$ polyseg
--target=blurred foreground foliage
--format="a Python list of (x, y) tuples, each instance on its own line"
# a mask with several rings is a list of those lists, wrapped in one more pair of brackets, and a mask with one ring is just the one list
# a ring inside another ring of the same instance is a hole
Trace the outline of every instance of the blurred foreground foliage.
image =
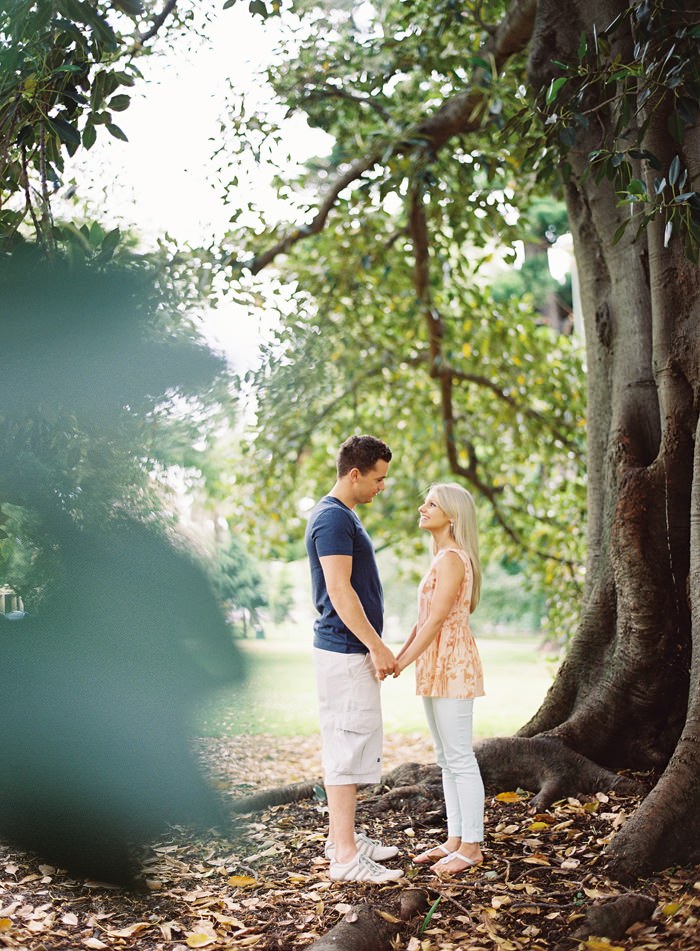
[(0, 417), (0, 498), (3, 516), (0, 569), (24, 598), (29, 617), (11, 621), (0, 617), (0, 716), (3, 722), (3, 760), (13, 764), (0, 778), (0, 835), (78, 874), (132, 886), (139, 876), (135, 850), (171, 822), (226, 823), (225, 812), (199, 773), (191, 751), (192, 712), (211, 690), (239, 679), (242, 669), (203, 563), (175, 542), (170, 498), (156, 474), (166, 470), (168, 442), (158, 439), (170, 416), (183, 426), (189, 413), (191, 438), (206, 417), (205, 406), (228, 391), (222, 363), (170, 314), (151, 271), (136, 262), (103, 268), (66, 262), (27, 245), (0, 257), (3, 342), (0, 363), (4, 397)]

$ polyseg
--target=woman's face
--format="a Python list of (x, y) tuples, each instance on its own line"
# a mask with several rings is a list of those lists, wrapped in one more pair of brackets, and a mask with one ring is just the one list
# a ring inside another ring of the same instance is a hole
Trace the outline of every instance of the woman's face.
[(438, 504), (432, 492), (429, 492), (424, 502), (419, 508), (419, 527), (432, 532), (438, 531), (449, 525), (450, 520), (444, 511)]

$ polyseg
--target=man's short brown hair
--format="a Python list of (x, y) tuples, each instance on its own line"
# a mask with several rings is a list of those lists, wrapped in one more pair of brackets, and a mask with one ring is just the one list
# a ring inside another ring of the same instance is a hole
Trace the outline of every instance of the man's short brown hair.
[(383, 441), (370, 435), (353, 435), (346, 440), (339, 449), (336, 462), (338, 478), (343, 477), (353, 468), (357, 468), (363, 475), (372, 469), (380, 459), (390, 463), (392, 456), (391, 450)]

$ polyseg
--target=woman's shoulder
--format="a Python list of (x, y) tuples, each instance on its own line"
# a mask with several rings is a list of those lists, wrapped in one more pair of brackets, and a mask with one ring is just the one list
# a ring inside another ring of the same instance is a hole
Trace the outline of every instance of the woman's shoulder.
[(447, 547), (439, 550), (434, 557), (434, 563), (450, 554), (456, 555), (460, 560), (466, 563), (470, 561), (469, 555), (463, 549), (456, 547)]
[(440, 562), (446, 565), (451, 563), (456, 566), (458, 559), (466, 569), (470, 568), (471, 562), (467, 553), (462, 549), (455, 547), (447, 547), (437, 552), (433, 560), (432, 566), (437, 568)]

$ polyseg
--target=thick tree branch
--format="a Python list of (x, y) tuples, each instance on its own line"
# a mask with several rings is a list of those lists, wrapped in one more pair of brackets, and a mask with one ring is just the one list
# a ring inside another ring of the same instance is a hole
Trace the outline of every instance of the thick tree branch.
[[(470, 88), (450, 98), (431, 116), (400, 136), (391, 152), (410, 152), (428, 147), (433, 154), (454, 136), (478, 129), (488, 106), (488, 85), (491, 80), (487, 70), (480, 68), (475, 71)], [(280, 254), (285, 253), (296, 243), (323, 230), (329, 213), (343, 190), (379, 162), (386, 153), (386, 146), (354, 162), (346, 172), (338, 178), (328, 192), (312, 222), (290, 232), (273, 246), (244, 265), (255, 275), (267, 266)], [(509, 57), (525, 49), (532, 35), (537, 4), (537, 0), (514, 0), (507, 14), (481, 49), (481, 57), (491, 62), (494, 75), (501, 69)]]
[(167, 19), (174, 10), (177, 5), (178, 0), (168, 0), (160, 14), (155, 17), (151, 26), (145, 33), (139, 34), (137, 42), (137, 46), (142, 46), (157, 34)]
[(279, 254), (285, 253), (295, 244), (308, 236), (320, 233), (325, 226), (327, 218), (341, 192), (377, 163), (381, 153), (377, 152), (355, 162), (336, 181), (326, 196), (316, 215), (310, 224), (300, 227), (289, 233), (265, 252), (245, 265), (253, 274), (257, 274), (273, 261)]
[(372, 97), (359, 95), (328, 83), (317, 86), (314, 86), (303, 98), (307, 101), (314, 101), (334, 98), (338, 98), (355, 103), (359, 105), (368, 107), (374, 111), (386, 121), (391, 118), (390, 113)]
[(475, 374), (449, 367), (449, 371), (454, 380), (475, 384), (488, 389), (502, 401), (514, 409), (531, 419), (546, 426), (564, 447), (578, 455), (580, 451), (579, 447), (570, 437), (567, 433), (559, 428), (549, 419), (530, 406), (520, 403), (495, 382), (479, 374)]
[[(470, 88), (459, 94), (450, 98), (431, 116), (418, 125), (410, 134), (411, 138), (420, 138), (429, 143), (432, 150), (437, 151), (453, 136), (475, 130), (480, 126), (488, 106), (488, 86), (492, 80), (488, 70), (481, 68), (475, 70)], [(532, 36), (538, 0), (515, 0), (494, 33), (481, 48), (480, 56), (492, 63), (492, 74), (496, 75), (510, 57), (524, 50)]]

